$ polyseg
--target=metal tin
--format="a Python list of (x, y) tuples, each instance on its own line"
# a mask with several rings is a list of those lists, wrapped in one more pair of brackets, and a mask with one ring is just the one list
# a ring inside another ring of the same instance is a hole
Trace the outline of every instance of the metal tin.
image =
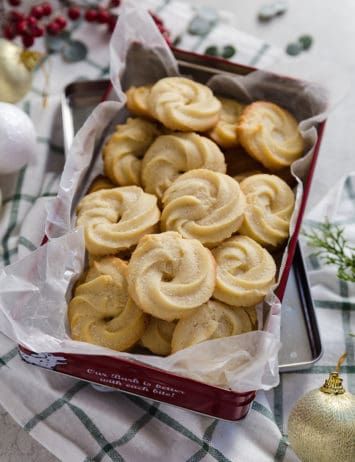
[[(21, 358), (30, 363), (95, 383), (174, 405), (207, 415), (231, 421), (239, 420), (247, 414), (256, 392), (239, 393), (187, 378), (131, 360), (113, 358), (108, 356), (49, 353), (36, 354), (19, 346)], [(286, 358), (296, 356), (294, 363), (288, 362), (280, 365), (280, 371), (309, 366), (320, 357), (321, 346), (308, 284), (299, 251), (297, 247), (297, 238), (319, 149), (324, 123), (318, 126), (318, 139), (309, 173), (304, 188), (304, 194), (295, 232), (290, 242), (288, 258), (277, 293), (279, 297), (283, 298), (294, 255), (296, 253), (295, 261), (299, 263), (293, 267), (290, 279), (294, 288), (293, 293), (299, 293), (298, 301), (302, 309), (293, 310), (301, 317), (306, 339), (309, 343), (308, 355), (300, 359), (297, 355), (297, 347), (283, 353)], [(74, 134), (98, 102), (107, 96), (109, 82), (106, 80), (86, 82), (76, 82), (67, 86), (62, 102), (62, 109), (66, 151), (70, 146)], [(254, 69), (212, 57), (203, 56), (179, 50), (174, 50), (181, 72), (192, 75), (197, 81), (204, 82), (215, 73), (247, 74)], [(287, 322), (288, 317), (284, 316), (283, 322)]]
[(301, 250), (300, 244), (298, 243), (282, 301), (281, 330), (281, 341), (282, 345), (279, 355), (279, 372), (289, 372), (308, 368), (312, 366), (315, 362), (319, 360), (323, 353), (319, 329), (309, 283)]
[(20, 346), (19, 348), (22, 359), (28, 363), (33, 364), (95, 383), (156, 400), (181, 407), (207, 415), (233, 421), (241, 419), (246, 415), (255, 396), (255, 391), (243, 393), (237, 393), (177, 375), (134, 361), (117, 359), (108, 356), (68, 354), (64, 353), (44, 353), (42, 358)]

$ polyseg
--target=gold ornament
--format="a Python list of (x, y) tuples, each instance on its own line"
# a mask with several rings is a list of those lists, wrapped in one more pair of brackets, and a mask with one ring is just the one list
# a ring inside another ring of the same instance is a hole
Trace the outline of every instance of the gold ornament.
[(339, 369), (346, 356), (344, 353), (339, 360), (335, 371), (331, 373), (321, 388), (313, 390), (301, 398), (290, 413), (288, 424), (288, 438), (293, 449), (302, 462), (355, 462), (355, 396), (345, 390), (342, 384), (342, 379), (339, 375)]
[(32, 73), (35, 67), (41, 58), (42, 54), (34, 51), (24, 50), (6, 39), (0, 38), (0, 101), (11, 103), (14, 103), (22, 99), (24, 95), (28, 92), (31, 87), (32, 81)]

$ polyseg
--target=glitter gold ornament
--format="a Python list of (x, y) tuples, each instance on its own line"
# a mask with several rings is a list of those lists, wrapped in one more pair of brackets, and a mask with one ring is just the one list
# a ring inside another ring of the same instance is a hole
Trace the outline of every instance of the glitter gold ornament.
[(35, 67), (41, 58), (42, 54), (34, 51), (24, 50), (6, 39), (0, 38), (0, 101), (11, 103), (14, 103), (20, 100), (28, 92), (31, 87), (32, 81), (32, 73)]
[(308, 393), (297, 402), (290, 414), (288, 424), (288, 438), (293, 449), (299, 458), (304, 462), (355, 462), (355, 396), (345, 390), (342, 384), (342, 379), (339, 375), (339, 369), (347, 354), (343, 354), (339, 360), (335, 371), (331, 373), (323, 386)]

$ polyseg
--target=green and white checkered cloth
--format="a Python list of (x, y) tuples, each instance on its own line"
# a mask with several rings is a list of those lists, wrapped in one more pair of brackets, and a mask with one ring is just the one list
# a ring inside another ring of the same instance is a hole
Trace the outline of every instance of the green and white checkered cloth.
[[(345, 384), (351, 392), (355, 392), (354, 338), (350, 334), (355, 331), (355, 285), (340, 283), (336, 278), (334, 269), (322, 267), (321, 263), (307, 254), (307, 262), (316, 304), (325, 353), (320, 362), (308, 371), (282, 375), (279, 388), (267, 393), (259, 393), (247, 418), (235, 424), (204, 417), (166, 405), (119, 392), (99, 393), (86, 383), (26, 364), (18, 357), (15, 344), (0, 334), (0, 402), (19, 424), (60, 459), (64, 461), (168, 461), (236, 461), (240, 462), (297, 461), (296, 457), (287, 445), (286, 420), (291, 407), (297, 398), (312, 388), (318, 387), (344, 350), (349, 353), (342, 371)], [(37, 71), (32, 90), (19, 105), (29, 114), (35, 124), (38, 136), (38, 153), (37, 164), (23, 169), (17, 175), (0, 178), (4, 201), (0, 221), (0, 234), (2, 241), (1, 264), (8, 265), (39, 246), (42, 239), (45, 215), (44, 204), (50, 196), (55, 195), (64, 161), (62, 129), (59, 104), (62, 90), (66, 84), (80, 78), (91, 79), (101, 78), (108, 73), (108, 38), (98, 32), (90, 33), (90, 25), (79, 23), (72, 32), (72, 37), (86, 42), (90, 51), (86, 60), (73, 64), (65, 64), (59, 54), (52, 55), (46, 60), (44, 69)], [(232, 44), (239, 49), (232, 59), (242, 63), (266, 66), (278, 56), (278, 51), (259, 40), (236, 30), (226, 23), (222, 14), (212, 21), (210, 28), (201, 35), (189, 34), (189, 26), (196, 17), (202, 15), (193, 6), (176, 1), (149, 0), (144, 3), (161, 16), (172, 33), (173, 38), (179, 37), (181, 47), (202, 52), (211, 45), (222, 47)], [(321, 222), (326, 214), (331, 221), (341, 222), (346, 227), (349, 239), (355, 237), (355, 177), (351, 176), (340, 185), (339, 193), (328, 195), (308, 217), (315, 222)], [(47, 107), (43, 107), (43, 93), (48, 93)]]
[[(287, 419), (291, 409), (296, 401), (309, 390), (320, 387), (329, 373), (333, 371), (338, 360), (342, 353), (347, 352), (346, 362), (341, 366), (340, 370), (345, 388), (354, 395), (355, 391), (355, 283), (347, 283), (336, 278), (336, 267), (324, 265), (321, 260), (313, 254), (314, 250), (306, 246), (305, 240), (301, 237), (306, 261), (307, 271), (312, 291), (312, 296), (316, 310), (323, 348), (323, 355), (316, 365), (309, 369), (297, 372), (281, 374), (279, 386), (273, 390), (271, 404), (274, 410), (274, 417), (279, 427), (283, 429), (283, 434), (287, 437)], [(326, 221), (344, 227), (344, 235), (349, 244), (355, 245), (355, 172), (352, 172), (335, 185), (307, 216), (303, 223), (304, 228), (315, 228)]]

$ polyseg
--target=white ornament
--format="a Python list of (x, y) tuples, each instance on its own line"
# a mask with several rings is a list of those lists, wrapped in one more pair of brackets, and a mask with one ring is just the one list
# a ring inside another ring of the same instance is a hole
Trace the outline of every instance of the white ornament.
[(36, 155), (37, 149), (36, 134), (34, 126), (27, 114), (13, 104), (0, 102), (0, 175), (5, 174), (13, 173), (19, 170), (25, 165), (33, 161)]

